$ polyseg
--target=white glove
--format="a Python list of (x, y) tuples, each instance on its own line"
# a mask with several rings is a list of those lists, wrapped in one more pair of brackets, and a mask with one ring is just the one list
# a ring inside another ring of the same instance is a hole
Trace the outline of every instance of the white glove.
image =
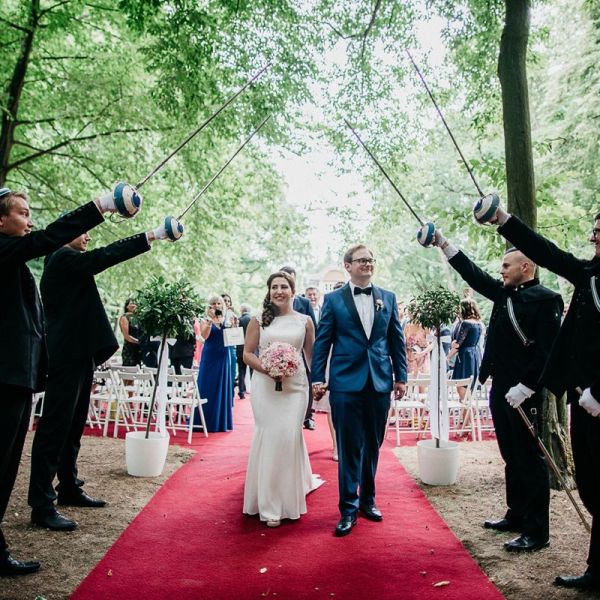
[(600, 403), (595, 399), (591, 393), (590, 389), (589, 387), (584, 390), (579, 399), (579, 405), (587, 411), (591, 416), (596, 417), (600, 416)]
[(523, 384), (519, 382), (517, 385), (510, 388), (506, 394), (505, 397), (510, 406), (516, 409), (526, 400), (534, 394), (535, 392)]
[(164, 221), (165, 222), (153, 231), (155, 239), (160, 240), (164, 240), (168, 239), (172, 241), (178, 240), (183, 234), (184, 229), (182, 224), (178, 220), (171, 216), (167, 216)]
[(434, 235), (434, 237), (432, 243), (433, 246), (441, 247), (448, 243), (448, 241), (438, 229), (436, 229)]
[(99, 198), (100, 208), (102, 212), (118, 212), (123, 218), (130, 218), (136, 215), (140, 210), (142, 202), (142, 197), (134, 187), (126, 183), (118, 182), (113, 188), (113, 190)]

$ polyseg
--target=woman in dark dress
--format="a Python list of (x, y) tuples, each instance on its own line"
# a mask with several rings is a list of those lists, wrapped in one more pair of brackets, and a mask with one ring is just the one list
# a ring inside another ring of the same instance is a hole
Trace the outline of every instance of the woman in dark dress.
[[(233, 388), (230, 369), (230, 352), (229, 347), (224, 346), (223, 333), (225, 310), (223, 299), (216, 295), (208, 299), (209, 307), (207, 311), (207, 317), (200, 322), (200, 334), (205, 341), (202, 353), (198, 377), (198, 387), (201, 398), (206, 398), (207, 402), (204, 406), (205, 418), (208, 432), (225, 432), (233, 429), (232, 411), (233, 397)], [(196, 413), (195, 426), (200, 423), (199, 415)]]
[[(480, 313), (476, 301), (470, 298), (461, 300), (459, 311), (460, 324), (456, 331), (448, 357), (456, 356), (455, 364), (452, 375), (452, 380), (464, 379), (473, 376), (471, 388), (473, 388), (477, 378), (481, 361), (481, 355), (479, 345), (479, 341), (483, 330)], [(465, 397), (466, 388), (462, 386), (457, 386), (457, 392), (461, 400)]]
[(139, 339), (142, 331), (137, 327), (134, 315), (137, 307), (133, 299), (128, 298), (125, 304), (124, 313), (120, 318), (119, 324), (124, 340), (122, 351), (122, 362), (123, 366), (138, 366), (141, 361), (140, 346)]

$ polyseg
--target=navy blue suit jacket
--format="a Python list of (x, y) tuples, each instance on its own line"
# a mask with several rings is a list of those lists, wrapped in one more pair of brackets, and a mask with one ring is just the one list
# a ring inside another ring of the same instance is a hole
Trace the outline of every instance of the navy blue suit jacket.
[(316, 382), (326, 382), (325, 369), (331, 348), (329, 390), (337, 392), (359, 392), (364, 388), (370, 375), (374, 387), (377, 392), (392, 392), (394, 381), (406, 383), (407, 377), (406, 352), (403, 333), (398, 314), (396, 298), (392, 292), (373, 286), (372, 298), (374, 305), (374, 320), (371, 335), (367, 338), (354, 302), (350, 286), (347, 284), (340, 289), (327, 294), (324, 299), (313, 353), (312, 368), (312, 380)]
[(315, 315), (312, 306), (310, 302), (307, 298), (300, 296), (295, 296), (293, 302), (293, 310), (299, 313), (309, 316), (313, 322), (316, 331), (317, 324)]

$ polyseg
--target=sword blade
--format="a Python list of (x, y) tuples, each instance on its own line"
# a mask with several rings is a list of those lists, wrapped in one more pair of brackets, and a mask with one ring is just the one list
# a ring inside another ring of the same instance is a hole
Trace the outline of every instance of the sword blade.
[(476, 188), (481, 198), (485, 195), (476, 180), (471, 168), (461, 150), (440, 108), (427, 83), (424, 77), (408, 49), (405, 50), (413, 66), (425, 88), (452, 141)]
[(269, 63), (262, 68), (243, 86), (222, 105), (186, 138), (164, 159), (147, 175), (135, 186), (138, 190), (153, 176), (158, 172), (186, 145), (226, 108), (255, 81), (273, 64)]
[(210, 187), (213, 183), (236, 157), (266, 123), (270, 118), (269, 114), (250, 135), (236, 151), (232, 155), (220, 169), (200, 191), (192, 200), (178, 218), (180, 221), (184, 215), (188, 212), (197, 201)]
[(421, 226), (425, 224), (413, 209), (400, 190), (371, 151), (363, 141), (355, 130), (345, 118), (344, 121), (345, 123), (352, 132), (358, 141), (381, 171), (391, 185)]

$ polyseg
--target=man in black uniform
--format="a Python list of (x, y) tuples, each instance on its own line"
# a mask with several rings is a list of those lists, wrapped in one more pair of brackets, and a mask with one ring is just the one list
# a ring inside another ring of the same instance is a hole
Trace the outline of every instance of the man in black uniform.
[[(3, 283), (0, 298), (0, 329), (2, 336), (0, 346), (0, 403), (2, 410), (0, 421), (0, 523), (4, 516), (14, 484), (19, 465), (30, 416), (33, 392), (42, 391), (45, 387), (47, 361), (42, 307), (35, 281), (26, 263), (31, 260), (56, 250), (73, 238), (103, 222), (102, 213), (116, 211), (115, 203), (96, 201), (90, 202), (63, 216), (43, 230), (32, 232), (33, 224), (26, 194), (3, 187), (0, 191), (0, 279)], [(33, 573), (39, 569), (39, 562), (19, 562), (10, 556), (7, 543), (0, 528), (0, 576), (6, 576)]]
[(523, 403), (523, 409), (531, 421), (540, 429), (545, 395), (538, 381), (555, 337), (559, 330), (563, 304), (560, 295), (540, 285), (535, 276), (535, 263), (518, 251), (508, 251), (504, 256), (501, 271), (502, 281), (496, 280), (478, 267), (463, 253), (451, 245), (440, 233), (436, 231), (433, 243), (442, 249), (450, 264), (471, 287), (494, 303), (479, 378), (483, 384), (490, 375), (493, 379), (490, 397), (490, 405), (499, 447), (505, 466), (507, 512), (502, 519), (485, 521), (484, 527), (495, 530), (520, 532), (520, 536), (504, 544), (506, 550), (515, 552), (539, 550), (549, 544), (549, 477), (546, 463), (527, 427), (515, 409)]
[(28, 502), (32, 509), (31, 519), (33, 524), (53, 530), (73, 530), (77, 525), (76, 521), (66, 518), (57, 511), (54, 504), (57, 495), (53, 486), (54, 476), (58, 476), (58, 504), (85, 507), (102, 507), (106, 502), (89, 497), (81, 487), (83, 482), (78, 479), (77, 460), (88, 412), (94, 368), (107, 360), (119, 347), (100, 298), (94, 276), (108, 268), (149, 250), (151, 242), (157, 239), (168, 239), (166, 224), (154, 230), (123, 239), (102, 248), (86, 252), (90, 236), (86, 232), (47, 257), (40, 287), (46, 315), (49, 367), (43, 414), (37, 426), (32, 448), (31, 469)]
[(600, 589), (600, 212), (595, 217), (590, 241), (594, 246), (594, 257), (590, 260), (579, 259), (558, 247), (529, 228), (518, 219), (499, 208), (489, 221), (499, 224), (498, 232), (542, 266), (565, 278), (576, 287), (569, 308), (541, 379), (541, 383), (559, 397), (566, 391), (571, 408), (571, 438), (578, 490), (583, 503), (592, 516), (592, 530), (586, 572), (580, 576), (560, 576), (555, 578), (555, 584), (564, 587), (583, 589)]

